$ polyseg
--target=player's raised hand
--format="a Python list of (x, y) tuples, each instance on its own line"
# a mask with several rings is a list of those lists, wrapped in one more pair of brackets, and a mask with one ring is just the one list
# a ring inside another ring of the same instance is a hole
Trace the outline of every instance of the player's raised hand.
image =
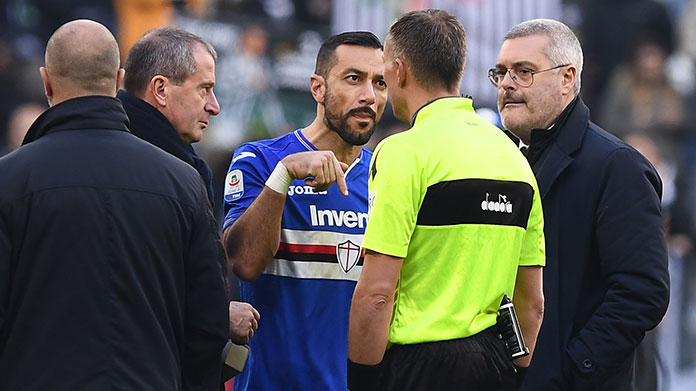
[(348, 165), (339, 161), (332, 151), (309, 151), (307, 152), (301, 152), (286, 156), (281, 162), (287, 169), (289, 175), (294, 179), (305, 179), (306, 184), (313, 187), (317, 191), (323, 191), (328, 189), (335, 181), (342, 195), (348, 195), (347, 185), (345, 179), (344, 172), (348, 169)]

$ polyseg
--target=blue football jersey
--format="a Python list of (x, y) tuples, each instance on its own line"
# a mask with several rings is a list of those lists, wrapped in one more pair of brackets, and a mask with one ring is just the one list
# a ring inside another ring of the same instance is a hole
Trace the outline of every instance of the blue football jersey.
[[(369, 165), (372, 153), (365, 148), (345, 173), (350, 196), (343, 196), (334, 183), (327, 191), (316, 192), (301, 180), (294, 181), (288, 191), (282, 218), (279, 250), (256, 282), (239, 282), (242, 300), (251, 303), (261, 314), (259, 328), (250, 343), (250, 355), (243, 372), (234, 379), (235, 390), (298, 390), (346, 390), (346, 369), (349, 310), (354, 288), (362, 267), (363, 255), (362, 240), (368, 217), (368, 195), (367, 188)], [(233, 223), (256, 198), (278, 161), (292, 153), (317, 150), (298, 130), (277, 138), (244, 144), (236, 150), (226, 179), (224, 200), (227, 212), (224, 228)]]

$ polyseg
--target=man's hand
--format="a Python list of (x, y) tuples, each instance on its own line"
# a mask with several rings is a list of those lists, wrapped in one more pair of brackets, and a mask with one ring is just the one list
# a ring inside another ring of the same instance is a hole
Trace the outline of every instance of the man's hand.
[[(305, 179), (305, 184), (312, 187), (317, 191), (323, 191), (327, 189), (335, 182), (343, 195), (348, 195), (348, 191), (344, 175), (349, 166), (343, 162), (339, 162), (332, 151), (309, 151), (292, 154), (285, 157), (281, 161), (287, 169), (289, 174), (295, 179)], [(308, 177), (314, 177), (310, 180)]]
[(234, 301), (230, 301), (229, 306), (229, 332), (231, 340), (236, 344), (240, 345), (248, 343), (253, 336), (258, 327), (258, 322), (260, 318), (260, 315), (257, 310), (247, 303)]

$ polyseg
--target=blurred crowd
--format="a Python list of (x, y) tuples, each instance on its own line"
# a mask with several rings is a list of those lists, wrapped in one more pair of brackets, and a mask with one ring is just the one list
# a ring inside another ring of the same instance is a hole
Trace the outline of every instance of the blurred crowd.
[[(585, 50), (582, 98), (592, 111), (598, 124), (633, 145), (653, 163), (663, 179), (663, 208), (669, 241), (672, 296), (669, 312), (654, 335), (649, 336), (648, 356), (658, 351), (657, 377), (662, 390), (696, 378), (696, 304), (689, 299), (696, 293), (696, 112), (691, 108), (696, 100), (696, 15), (696, 0), (373, 0), (63, 0), (0, 0), (0, 142), (0, 156), (19, 147), (29, 125), (47, 108), (38, 69), (43, 63), (44, 44), (60, 24), (81, 17), (99, 21), (114, 31), (124, 55), (139, 36), (158, 25), (176, 24), (205, 38), (218, 49), (216, 92), (222, 113), (214, 119), (202, 142), (195, 146), (215, 172), (218, 199), (222, 199), (222, 181), (234, 149), (246, 141), (276, 136), (310, 123), (316, 106), (308, 91), (309, 77), (313, 72), (315, 55), (324, 38), (338, 30), (369, 29), (382, 38), (394, 17), (410, 9), (432, 7), (449, 9), (461, 18), (468, 35), (469, 59), (461, 92), (473, 96), (476, 108), (496, 123), (495, 89), (487, 83), (485, 70), (493, 65), (503, 33), (518, 21), (536, 17), (558, 18), (575, 28)], [(388, 108), (369, 145), (373, 146), (386, 135), (404, 129), (405, 125), (395, 121)], [(469, 17), (475, 9), (481, 16)]]

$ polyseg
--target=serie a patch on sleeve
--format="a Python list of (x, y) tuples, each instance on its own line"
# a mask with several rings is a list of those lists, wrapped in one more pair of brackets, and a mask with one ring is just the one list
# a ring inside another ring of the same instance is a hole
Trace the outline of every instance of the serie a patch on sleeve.
[(239, 199), (244, 194), (244, 190), (243, 175), (241, 170), (236, 169), (229, 172), (226, 177), (224, 194), (224, 198), (226, 202), (230, 202)]

